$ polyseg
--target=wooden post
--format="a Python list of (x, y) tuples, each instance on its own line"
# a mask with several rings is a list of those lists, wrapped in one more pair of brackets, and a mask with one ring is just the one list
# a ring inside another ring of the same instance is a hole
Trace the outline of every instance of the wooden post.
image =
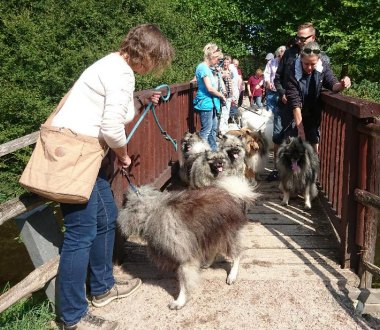
[[(59, 250), (61, 247), (63, 240), (63, 235), (54, 215), (51, 205), (42, 205), (29, 212), (23, 214), (15, 219), (17, 225), (20, 230), (20, 236), (27, 249), (35, 268), (41, 266), (48, 261), (59, 255)], [(59, 314), (58, 293), (56, 282), (54, 277), (45, 287), (45, 291), (48, 298), (53, 305), (57, 315)]]

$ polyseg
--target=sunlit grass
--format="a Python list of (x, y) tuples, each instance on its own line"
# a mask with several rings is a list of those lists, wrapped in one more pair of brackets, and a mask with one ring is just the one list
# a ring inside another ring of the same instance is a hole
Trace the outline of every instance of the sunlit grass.
[[(0, 314), (0, 329), (5, 330), (34, 330), (55, 329), (54, 323), (55, 315), (52, 311), (50, 303), (42, 291), (34, 294), (29, 298), (21, 300), (10, 307), (1, 313)], [(2, 291), (4, 292), (9, 289), (9, 285)]]

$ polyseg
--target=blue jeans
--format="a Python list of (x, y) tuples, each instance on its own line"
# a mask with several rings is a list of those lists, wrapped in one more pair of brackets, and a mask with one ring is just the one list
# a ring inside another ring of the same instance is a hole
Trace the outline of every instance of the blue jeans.
[(215, 151), (217, 150), (216, 138), (218, 127), (218, 120), (215, 112), (211, 110), (207, 111), (208, 110), (196, 110), (199, 114), (201, 125), (201, 129), (199, 133), (202, 139), (208, 142), (212, 150)]
[(267, 110), (273, 112), (273, 134), (272, 141), (276, 144), (281, 141), (280, 135), (282, 130), (280, 111), (278, 104), (279, 100), (279, 96), (277, 92), (269, 90), (267, 90)]
[(257, 107), (261, 108), (263, 107), (262, 102), (262, 96), (253, 96), (252, 99), (252, 106), (256, 104), (257, 106)]
[(266, 96), (266, 107), (268, 111), (273, 111), (271, 112), (275, 113), (278, 103), (278, 97), (279, 99), (278, 92), (267, 89)]
[(114, 284), (112, 257), (114, 244), (116, 220), (118, 212), (109, 184), (101, 170), (98, 176), (89, 200), (87, 204), (61, 204), (61, 208), (64, 219), (65, 230), (58, 274), (62, 320), (68, 325), (76, 324), (87, 312), (88, 304), (86, 300), (85, 289), (86, 278), (88, 270), (91, 294), (96, 295), (102, 294), (109, 290)]

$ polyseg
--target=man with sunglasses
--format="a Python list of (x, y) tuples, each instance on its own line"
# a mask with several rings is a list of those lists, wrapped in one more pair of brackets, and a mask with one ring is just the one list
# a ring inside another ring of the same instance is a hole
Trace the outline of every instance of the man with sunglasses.
[(278, 180), (278, 173), (276, 165), (276, 156), (279, 146), (283, 142), (285, 131), (289, 128), (283, 125), (291, 119), (286, 111), (286, 105), (287, 101), (285, 88), (286, 88), (287, 83), (292, 64), (299, 54), (301, 49), (310, 42), (315, 41), (315, 29), (312, 23), (307, 22), (298, 27), (295, 42), (290, 48), (286, 50), (280, 61), (275, 75), (274, 82), (275, 88), (279, 96), (278, 109), (277, 114), (281, 117), (281, 121), (277, 119), (277, 122), (281, 122), (282, 127), (278, 127), (277, 132), (274, 132), (272, 140), (274, 144), (274, 169), (267, 178), (268, 181)]
[(299, 136), (304, 140), (309, 142), (317, 153), (320, 136), (321, 110), (321, 104), (320, 95), (323, 87), (334, 92), (338, 92), (350, 87), (351, 83), (350, 78), (346, 76), (339, 81), (334, 75), (328, 63), (322, 58), (322, 54), (318, 43), (314, 42), (310, 42), (301, 49), (300, 55), (293, 63), (289, 74), (286, 88), (287, 110), (290, 120), (284, 125), (288, 125), (293, 122), (292, 128), (286, 131), (284, 136)]

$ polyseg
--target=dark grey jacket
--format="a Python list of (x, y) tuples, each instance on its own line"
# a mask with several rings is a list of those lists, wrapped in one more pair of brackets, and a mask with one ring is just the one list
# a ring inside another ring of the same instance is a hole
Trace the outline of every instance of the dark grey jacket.
[(332, 90), (334, 83), (335, 85), (338, 81), (334, 75), (328, 63), (324, 60), (320, 60), (313, 71), (311, 79), (315, 79), (315, 86), (314, 95), (309, 96), (313, 102), (309, 102), (308, 108), (305, 108), (304, 103), (304, 94), (299, 82), (302, 77), (303, 72), (300, 58), (297, 58), (293, 64), (288, 79), (286, 87), (287, 106), (288, 110), (292, 112), (294, 108), (299, 107), (301, 108), (302, 115), (314, 120), (320, 122), (321, 106), (320, 94), (323, 88), (330, 90)]
[(295, 45), (288, 49), (287, 49), (281, 59), (278, 67), (275, 74), (274, 83), (276, 90), (279, 94), (280, 100), (285, 93), (285, 90), (287, 85), (288, 77), (291, 71), (291, 68), (294, 61), (298, 55), (300, 50), (298, 46), (299, 45)]

